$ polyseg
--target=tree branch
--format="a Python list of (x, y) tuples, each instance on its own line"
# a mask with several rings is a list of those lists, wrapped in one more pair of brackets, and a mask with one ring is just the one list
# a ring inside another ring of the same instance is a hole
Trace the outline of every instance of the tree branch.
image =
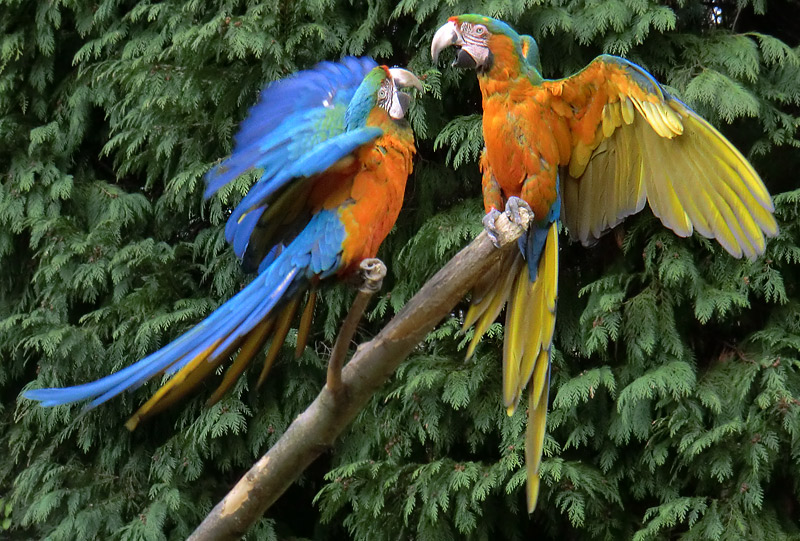
[(500, 250), (496, 249), (485, 232), (481, 234), (434, 275), (374, 339), (358, 347), (353, 359), (343, 368), (341, 382), (343, 391), (334, 395), (326, 385), (315, 400), (288, 428), (279, 440), (214, 508), (188, 539), (196, 541), (238, 539), (247, 531), (297, 478), (314, 459), (331, 447), (334, 441), (419, 342), (448, 314), (480, 277), (490, 271), (500, 258), (502, 250), (511, 248), (527, 227), (533, 217), (524, 212), (523, 217), (526, 223), (519, 225), (511, 222), (505, 214), (500, 214), (495, 224)]
[(349, 345), (370, 299), (382, 286), (382, 282), (388, 270), (385, 265), (380, 259), (372, 258), (363, 260), (360, 264), (361, 275), (363, 280), (356, 297), (341, 327), (335, 343), (328, 363), (327, 380), (326, 387), (335, 395), (341, 391), (342, 385), (341, 372)]

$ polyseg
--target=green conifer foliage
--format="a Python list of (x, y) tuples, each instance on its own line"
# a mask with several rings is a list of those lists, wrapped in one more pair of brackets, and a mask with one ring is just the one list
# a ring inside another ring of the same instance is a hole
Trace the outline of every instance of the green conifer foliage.
[(465, 337), (458, 334), (466, 301), (420, 346), (331, 451), (319, 460), (249, 534), (251, 539), (524, 539), (533, 535), (571, 539), (796, 539), (800, 534), (800, 199), (796, 174), (800, 161), (800, 11), (791, 1), (512, 1), (363, 0), (96, 2), (0, 0), (0, 502), (1, 535), (14, 539), (182, 539), (315, 396), (323, 383), (327, 354), (352, 293), (343, 285), (325, 290), (310, 343), (300, 361), (291, 360), (290, 342), (264, 388), (255, 393), (251, 373), (221, 403), (206, 409), (207, 389), (129, 434), (122, 422), (161, 383), (157, 380), (82, 416), (79, 406), (44, 409), (17, 397), (25, 386), (71, 385), (109, 374), (175, 338), (247, 283), (221, 233), (226, 215), (254, 179), (245, 177), (206, 204), (202, 200), (202, 175), (231, 149), (232, 134), (266, 82), (343, 54), (373, 55), (380, 62), (411, 66), (431, 88), (411, 109), (420, 152), (399, 224), (380, 252), (391, 272), (357, 339), (376, 334), (433, 272), (482, 229), (477, 155), (481, 147), (480, 100), (474, 75), (429, 64), (429, 40), (449, 15), (477, 11), (501, 18), (538, 39), (546, 77), (571, 74), (601, 52), (624, 55), (649, 69), (676, 94), (712, 121), (751, 158), (775, 197), (781, 232), (758, 261), (736, 261), (704, 238), (678, 239), (647, 212), (628, 220), (591, 250), (562, 242), (559, 312), (541, 497), (533, 517), (524, 512), (523, 413), (507, 418), (500, 401), (501, 324), (494, 325), (472, 360), (464, 362)]

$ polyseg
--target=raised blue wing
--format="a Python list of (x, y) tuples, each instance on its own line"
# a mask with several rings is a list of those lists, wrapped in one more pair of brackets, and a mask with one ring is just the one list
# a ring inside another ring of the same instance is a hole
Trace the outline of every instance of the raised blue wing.
[(243, 257), (251, 235), (267, 205), (295, 180), (308, 178), (324, 171), (362, 145), (372, 141), (382, 133), (379, 128), (363, 128), (345, 132), (345, 113), (352, 96), (364, 77), (377, 64), (370, 58), (345, 57), (341, 62), (323, 62), (310, 69), (270, 84), (261, 94), (259, 102), (252, 108), (235, 139), (235, 147), (231, 156), (208, 173), (205, 196), (209, 197), (226, 184), (243, 173), (254, 168), (263, 170), (260, 178), (233, 212), (226, 227), (226, 239), (232, 244), (238, 257)]

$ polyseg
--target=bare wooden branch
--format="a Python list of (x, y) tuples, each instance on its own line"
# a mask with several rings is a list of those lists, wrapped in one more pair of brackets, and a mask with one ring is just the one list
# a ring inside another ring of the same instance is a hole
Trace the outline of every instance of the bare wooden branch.
[(314, 401), (288, 428), (280, 439), (215, 507), (192, 534), (190, 540), (227, 540), (240, 538), (264, 513), (296, 479), (314, 459), (331, 447), (335, 439), (345, 428), (414, 348), (436, 324), (446, 317), (477, 280), (491, 270), (500, 258), (502, 250), (511, 248), (527, 227), (532, 216), (523, 213), (524, 224), (514, 224), (502, 213), (496, 221), (498, 243), (502, 249), (496, 250), (485, 231), (437, 272), (373, 340), (360, 346), (342, 372), (343, 393), (337, 399), (326, 385)]
[(370, 299), (382, 286), (382, 282), (387, 272), (385, 264), (379, 259), (374, 258), (363, 260), (360, 264), (362, 283), (344, 322), (341, 327), (332, 351), (328, 365), (327, 378), (327, 387), (335, 396), (342, 390), (341, 372), (349, 345)]

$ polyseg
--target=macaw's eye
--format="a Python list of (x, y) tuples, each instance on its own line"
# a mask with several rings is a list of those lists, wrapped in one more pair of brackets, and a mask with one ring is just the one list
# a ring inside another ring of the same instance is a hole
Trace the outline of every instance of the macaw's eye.
[(485, 35), (486, 31), (487, 31), (486, 27), (479, 25), (475, 27), (475, 31), (476, 35), (481, 36)]
[(385, 99), (387, 96), (387, 91), (385, 88), (381, 88), (378, 93), (378, 97), (381, 99)]

